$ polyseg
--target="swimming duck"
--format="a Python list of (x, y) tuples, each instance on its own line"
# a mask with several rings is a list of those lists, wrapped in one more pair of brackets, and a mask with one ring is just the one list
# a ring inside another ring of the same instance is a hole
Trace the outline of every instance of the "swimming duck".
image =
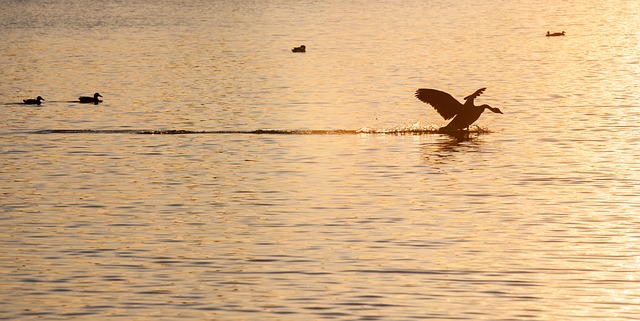
[(486, 88), (481, 88), (472, 94), (464, 98), (466, 103), (462, 104), (449, 94), (445, 92), (433, 89), (418, 89), (415, 94), (418, 99), (430, 105), (446, 120), (453, 118), (451, 122), (439, 130), (441, 131), (455, 131), (467, 128), (479, 118), (486, 108), (495, 113), (503, 113), (498, 109), (485, 104), (478, 106), (474, 106), (474, 99), (483, 93)]
[(565, 31), (560, 32), (550, 33), (548, 30), (546, 35), (547, 37), (556, 36), (565, 36)]
[(306, 46), (304, 45), (299, 46), (301, 47), (294, 47), (292, 50), (292, 52), (306, 52)]
[(92, 103), (97, 104), (103, 101), (101, 100), (99, 100), (98, 97), (102, 97), (99, 93), (95, 93), (93, 96), (93, 97), (82, 96), (78, 98), (80, 103)]
[(33, 104), (37, 105), (41, 105), (41, 101), (42, 101), (46, 100), (40, 96), (39, 96), (35, 99), (25, 99), (23, 100), (24, 104), (29, 104), (33, 105)]

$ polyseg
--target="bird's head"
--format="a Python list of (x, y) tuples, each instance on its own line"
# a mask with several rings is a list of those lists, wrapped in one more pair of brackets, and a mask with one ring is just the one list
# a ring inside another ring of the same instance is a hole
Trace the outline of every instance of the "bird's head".
[(39, 96), (35, 99), (39, 101), (42, 100), (44, 101), (45, 99), (40, 96)]
[(93, 98), (102, 97), (99, 93), (95, 93), (94, 96), (95, 97)]
[(482, 107), (486, 109), (488, 109), (493, 112), (496, 113), (498, 113), (503, 114), (499, 108), (495, 108), (485, 104), (480, 107)]

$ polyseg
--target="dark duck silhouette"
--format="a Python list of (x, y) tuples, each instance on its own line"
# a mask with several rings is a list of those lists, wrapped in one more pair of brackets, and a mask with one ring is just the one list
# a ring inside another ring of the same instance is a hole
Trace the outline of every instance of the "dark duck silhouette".
[(37, 105), (41, 105), (41, 101), (42, 101), (46, 100), (40, 96), (39, 96), (35, 99), (25, 99), (23, 100), (24, 104)]
[(418, 99), (430, 105), (446, 120), (453, 118), (446, 126), (440, 128), (439, 131), (458, 131), (466, 128), (468, 130), (470, 125), (474, 123), (481, 115), (486, 108), (495, 113), (503, 113), (498, 109), (485, 104), (478, 106), (474, 106), (474, 99), (483, 93), (486, 88), (481, 88), (472, 94), (464, 98), (466, 103), (462, 104), (452, 96), (445, 92), (433, 89), (418, 89), (415, 94)]
[(548, 30), (546, 35), (547, 37), (558, 36), (565, 36), (565, 31), (559, 32), (550, 33)]
[(80, 103), (92, 103), (97, 104), (103, 101), (97, 98), (99, 97), (103, 97), (98, 93), (96, 93), (92, 96), (94, 97), (82, 96), (78, 98)]
[(304, 45), (299, 46), (301, 47), (294, 47), (292, 50), (292, 52), (306, 52), (306, 46)]

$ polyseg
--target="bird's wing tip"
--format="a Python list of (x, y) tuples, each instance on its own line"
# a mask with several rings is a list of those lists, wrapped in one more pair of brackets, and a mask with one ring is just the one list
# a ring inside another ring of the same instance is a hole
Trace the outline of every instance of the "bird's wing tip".
[(486, 87), (484, 87), (477, 90), (472, 94), (465, 97), (464, 96), (464, 100), (473, 99), (481, 95), (486, 89)]

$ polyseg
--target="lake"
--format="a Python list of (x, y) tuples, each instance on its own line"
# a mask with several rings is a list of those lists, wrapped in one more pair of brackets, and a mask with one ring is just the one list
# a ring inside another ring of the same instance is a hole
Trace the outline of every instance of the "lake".
[[(640, 3), (634, 0), (592, 1), (397, 1), (105, 0), (6, 0), (0, 13), (0, 163), (2, 227), (0, 231), (0, 320), (8, 320), (502, 320), (636, 320), (640, 318), (640, 33)], [(434, 131), (447, 123), (429, 106), (413, 97), (418, 87), (444, 90), (459, 100), (480, 88), (488, 88), (475, 102), (500, 108), (504, 114), (484, 113), (470, 133), (452, 136)], [(77, 97), (96, 93), (103, 95), (101, 104), (76, 104)], [(19, 103), (39, 95), (46, 100), (38, 107)], [(305, 44), (306, 53), (292, 53), (291, 48)], [(567, 32), (562, 37), (545, 37), (546, 32)]]

